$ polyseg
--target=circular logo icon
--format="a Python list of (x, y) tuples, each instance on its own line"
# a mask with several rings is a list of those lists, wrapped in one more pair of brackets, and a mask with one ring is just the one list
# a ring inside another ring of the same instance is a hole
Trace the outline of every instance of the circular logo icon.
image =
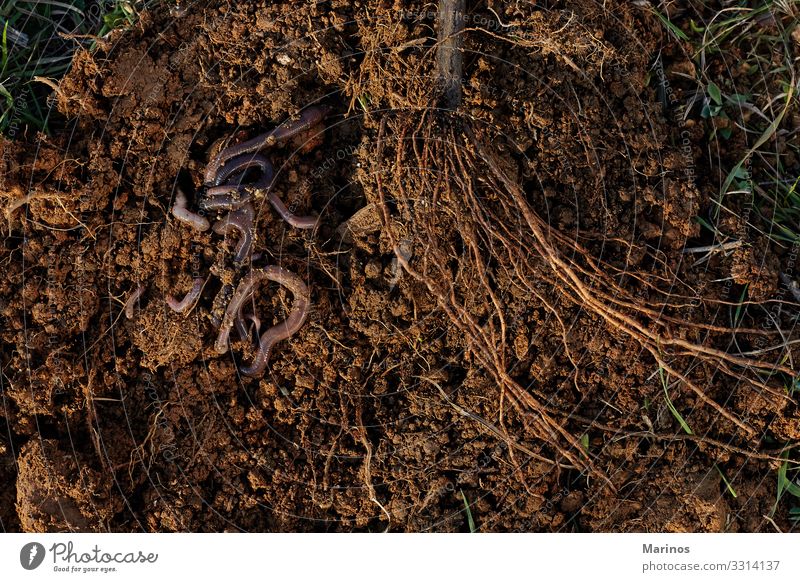
[(23, 546), (20, 552), (20, 562), (23, 568), (27, 570), (33, 570), (39, 567), (42, 563), (45, 557), (45, 549), (43, 545), (37, 542), (30, 542)]

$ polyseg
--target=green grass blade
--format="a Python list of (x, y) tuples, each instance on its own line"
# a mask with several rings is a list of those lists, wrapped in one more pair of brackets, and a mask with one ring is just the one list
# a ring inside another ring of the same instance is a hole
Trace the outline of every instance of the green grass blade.
[(714, 466), (719, 474), (725, 485), (727, 489), (734, 499), (738, 497), (736, 492), (733, 488), (731, 484), (717, 464), (715, 462)]
[(5, 73), (7, 67), (8, 61), (7, 33), (9, 24), (8, 21), (6, 21), (3, 28), (2, 41), (2, 66), (0, 70), (0, 77)]
[(693, 432), (686, 421), (675, 407), (669, 395), (668, 390), (667, 380), (665, 376), (663, 368), (659, 365), (659, 374), (662, 384), (667, 405), (674, 418), (678, 421), (683, 430), (689, 435), (693, 435)]
[(657, 9), (651, 8), (652, 12), (656, 15), (665, 27), (671, 32), (679, 39), (690, 43), (689, 37), (679, 28), (670, 21), (665, 15), (661, 14)]
[(464, 503), (466, 516), (467, 516), (468, 526), (471, 533), (475, 533), (477, 530), (477, 528), (470, 509), (470, 506), (464, 493), (463, 490), (460, 490), (461, 495)]

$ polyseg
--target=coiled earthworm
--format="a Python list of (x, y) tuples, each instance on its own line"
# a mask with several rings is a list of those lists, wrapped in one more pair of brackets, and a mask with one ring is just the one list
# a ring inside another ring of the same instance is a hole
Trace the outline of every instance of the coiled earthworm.
[[(253, 198), (244, 186), (228, 185), (210, 187), (198, 204), (203, 210), (235, 210), (245, 207)], [(319, 219), (314, 216), (298, 216), (291, 212), (276, 193), (268, 190), (268, 199), (272, 206), (287, 223), (299, 229), (313, 229), (316, 225)]]
[(265, 189), (269, 187), (274, 177), (274, 172), (273, 167), (268, 159), (260, 154), (256, 153), (254, 154), (243, 154), (232, 159), (220, 170), (214, 179), (214, 185), (218, 186), (224, 183), (233, 183), (227, 179), (240, 171), (243, 175), (247, 169), (257, 166), (260, 168), (262, 173), (261, 178), (252, 184), (252, 188)]
[[(267, 190), (271, 185), (274, 178), (274, 170), (269, 160), (259, 154), (244, 154), (234, 159), (222, 169), (215, 179), (214, 184), (208, 188), (199, 202), (200, 207), (207, 210), (232, 210), (243, 206), (252, 199), (251, 190)], [(243, 177), (246, 170), (256, 166), (261, 169), (261, 176), (253, 184), (239, 184), (234, 181), (237, 177), (235, 173), (240, 172), (239, 178)], [(234, 175), (234, 180), (230, 180), (226, 184), (221, 183)]]
[[(246, 316), (243, 315), (244, 303), (243, 303), (238, 312), (234, 320), (234, 325), (240, 338), (244, 340), (251, 337), (251, 330), (254, 329), (257, 335), (260, 329), (260, 320), (256, 315), (251, 313)], [(250, 320), (253, 324), (253, 328), (248, 329), (244, 319)]]
[(134, 312), (137, 302), (140, 298), (144, 292), (146, 288), (144, 285), (140, 284), (131, 294), (124, 304), (124, 312), (127, 319), (132, 319), (134, 316)]
[(174, 217), (178, 220), (185, 223), (195, 229), (201, 232), (208, 230), (211, 227), (209, 221), (204, 217), (187, 209), (187, 199), (180, 187), (177, 186), (175, 202), (171, 211)]
[(237, 210), (231, 212), (224, 218), (214, 224), (213, 229), (215, 233), (227, 236), (231, 229), (239, 230), (239, 240), (237, 244), (234, 259), (238, 263), (240, 263), (249, 256), (254, 238), (254, 224), (255, 212), (252, 204), (246, 204)]
[(299, 119), (293, 121), (289, 120), (269, 131), (236, 145), (225, 148), (218, 153), (207, 166), (205, 174), (205, 182), (208, 186), (213, 184), (222, 167), (231, 159), (244, 154), (256, 152), (264, 148), (289, 139), (309, 129), (322, 121), (331, 109), (321, 105), (309, 107), (300, 113)]
[(304, 282), (296, 275), (277, 266), (267, 266), (251, 271), (241, 280), (226, 310), (214, 349), (219, 353), (225, 353), (228, 348), (229, 334), (242, 305), (254, 292), (257, 285), (264, 280), (274, 281), (289, 289), (293, 295), (293, 304), (290, 312), (285, 321), (272, 327), (262, 334), (259, 341), (259, 347), (253, 362), (240, 370), (247, 376), (256, 376), (261, 374), (267, 365), (272, 348), (276, 342), (289, 338), (301, 328), (308, 314), (310, 301), (308, 289)]
[(174, 312), (182, 313), (193, 307), (200, 295), (205, 279), (201, 277), (194, 278), (193, 287), (187, 293), (182, 300), (179, 301), (172, 296), (171, 295), (167, 296), (166, 303)]
[(298, 276), (276, 266), (267, 266), (264, 270), (272, 270), (264, 276), (286, 287), (292, 292), (294, 300), (291, 311), (285, 321), (273, 326), (261, 335), (259, 342), (259, 348), (252, 363), (248, 366), (241, 368), (242, 374), (249, 376), (260, 376), (268, 364), (272, 348), (277, 342), (288, 338), (295, 334), (303, 325), (308, 315), (310, 302), (308, 287)]

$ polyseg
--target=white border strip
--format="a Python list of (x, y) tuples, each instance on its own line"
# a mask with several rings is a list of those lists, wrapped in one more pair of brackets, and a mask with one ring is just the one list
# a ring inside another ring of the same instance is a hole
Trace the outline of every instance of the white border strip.
[(549, 580), (749, 580), (800, 580), (800, 534), (392, 534), (388, 535), (347, 534), (0, 534), (0, 580), (102, 580), (146, 582), (152, 579), (247, 581), (253, 580), (386, 581), (439, 580), (457, 582), (507, 582)]

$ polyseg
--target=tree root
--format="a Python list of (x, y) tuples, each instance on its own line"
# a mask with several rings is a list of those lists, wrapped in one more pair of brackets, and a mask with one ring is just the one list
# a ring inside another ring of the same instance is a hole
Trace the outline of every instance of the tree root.
[[(612, 485), (606, 476), (594, 466), (592, 456), (565, 427), (569, 418), (558, 419), (545, 405), (510, 375), (508, 342), (509, 316), (499, 289), (500, 278), (538, 299), (559, 325), (565, 355), (574, 368), (574, 383), (578, 388), (578, 365), (569, 345), (563, 302), (546, 299), (541, 283), (549, 286), (571, 304), (602, 320), (610, 332), (630, 337), (651, 357), (655, 365), (694, 394), (699, 402), (712, 409), (750, 440), (757, 435), (752, 425), (712, 397), (692, 376), (687, 361), (706, 362), (736, 383), (740, 382), (777, 401), (788, 398), (768, 380), (778, 374), (796, 375), (780, 353), (773, 362), (743, 354), (730, 353), (712, 345), (715, 337), (745, 333), (776, 335), (776, 331), (759, 329), (742, 330), (693, 321), (687, 297), (658, 288), (658, 279), (644, 273), (631, 275), (640, 289), (649, 290), (661, 299), (655, 306), (620, 285), (609, 269), (578, 242), (551, 228), (533, 209), (525, 192), (513, 175), (513, 165), (485, 144), (492, 143), (490, 136), (477, 136), (472, 128), (442, 114), (424, 110), (381, 120), (375, 160), (383, 160), (388, 138), (395, 149), (395, 162), (388, 174), (384, 171), (374, 172), (382, 221), (382, 232), (402, 269), (427, 289), (452, 325), (466, 338), (469, 351), (499, 386), (501, 399), (506, 397), (542, 442), (551, 447), (570, 464)], [(464, 298), (466, 290), (474, 297), (483, 296), (490, 313), (479, 313)], [(399, 241), (412, 236), (417, 244), (413, 260), (400, 250)], [(703, 331), (703, 344), (683, 339), (687, 330)], [(394, 136), (386, 137), (388, 123)]]

